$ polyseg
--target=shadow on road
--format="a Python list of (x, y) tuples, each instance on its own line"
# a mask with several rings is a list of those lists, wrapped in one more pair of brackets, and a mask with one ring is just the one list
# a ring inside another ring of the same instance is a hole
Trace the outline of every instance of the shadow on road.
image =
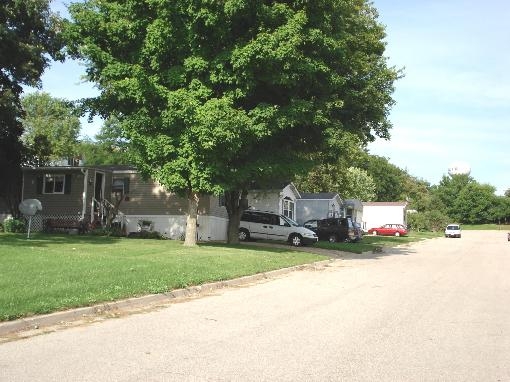
[(292, 250), (306, 252), (330, 257), (330, 258), (347, 260), (356, 259), (376, 259), (389, 256), (402, 255), (409, 255), (417, 252), (412, 248), (411, 244), (402, 245), (395, 247), (382, 247), (374, 251), (361, 253), (361, 254), (331, 249), (326, 249), (307, 246), (299, 247), (293, 247), (289, 245), (273, 243), (249, 241), (251, 242), (243, 242), (241, 245), (245, 246), (262, 247), (283, 250)]
[(389, 256), (408, 255), (416, 253), (416, 251), (409, 244), (404, 246), (396, 247), (385, 247), (380, 250), (376, 250), (371, 252), (366, 252), (359, 254), (354, 253), (344, 252), (342, 258), (346, 260), (355, 259), (377, 259)]

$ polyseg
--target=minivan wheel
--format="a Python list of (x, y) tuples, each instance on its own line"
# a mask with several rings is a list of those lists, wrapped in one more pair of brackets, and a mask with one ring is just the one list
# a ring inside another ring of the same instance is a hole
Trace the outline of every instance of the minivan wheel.
[(395, 236), (398, 237), (400, 236), (400, 233), (399, 232), (395, 232)]
[(249, 231), (245, 229), (240, 229), (239, 232), (239, 240), (241, 241), (245, 241), (249, 240), (250, 234), (249, 236)]
[(378, 234), (378, 232), (374, 230), (372, 233), (373, 236), (377, 236)]
[(292, 236), (291, 234), (290, 240), (289, 240), (291, 244), (292, 245), (297, 247), (302, 245), (302, 238), (301, 236), (297, 234), (293, 234)]
[(338, 239), (336, 235), (335, 234), (331, 234), (330, 236), (329, 234), (328, 240), (329, 242), (334, 243), (338, 241)]

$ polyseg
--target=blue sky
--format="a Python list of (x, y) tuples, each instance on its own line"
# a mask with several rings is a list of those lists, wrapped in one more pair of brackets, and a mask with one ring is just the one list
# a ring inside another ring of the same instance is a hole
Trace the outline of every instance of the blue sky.
[[(374, 0), (375, 7), (379, 10), (380, 22), (386, 26), (387, 55), (391, 65), (404, 69), (405, 77), (397, 81), (394, 96), (396, 103), (389, 115), (393, 125), (390, 141), (379, 140), (369, 145), (370, 153), (389, 158), (390, 162), (406, 170), (412, 175), (434, 184), (439, 182), (451, 163), (459, 161), (468, 163), (471, 168), (471, 176), (479, 182), (493, 185), (501, 195), (510, 185), (508, 173), (510, 167), (510, 54), (510, 2), (499, 0), (476, 1), (472, 0), (425, 1), (399, 0)], [(91, 84), (82, 82), (85, 67), (75, 62), (69, 61), (63, 64), (56, 63), (43, 75), (43, 89), (53, 96), (73, 100), (94, 95), (96, 91)], [(100, 125), (100, 120), (88, 125), (84, 119), (82, 135), (94, 136)], [(52, 7), (66, 16), (64, 3), (69, 1), (54, 0)]]
[(510, 2), (490, 0), (484, 2), (467, 0), (429, 1), (375, 0), (374, 5), (379, 10), (380, 20), (386, 27), (387, 54), (390, 64), (404, 69), (405, 77), (397, 82), (394, 97), (397, 103), (393, 108), (390, 117), (393, 124), (391, 141), (378, 141), (369, 145), (370, 153), (388, 157), (391, 163), (408, 170), (410, 174), (436, 184), (447, 171), (449, 164), (458, 161), (467, 162), (471, 168), (471, 176), (479, 182), (494, 185), (500, 195), (509, 187), (510, 154), (510, 60)]

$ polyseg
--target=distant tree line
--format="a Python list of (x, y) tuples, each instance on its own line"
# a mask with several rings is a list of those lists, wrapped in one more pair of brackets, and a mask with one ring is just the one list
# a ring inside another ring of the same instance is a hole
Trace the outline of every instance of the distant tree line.
[[(361, 144), (352, 144), (335, 162), (319, 164), (306, 175), (297, 176), (295, 180), (299, 189), (308, 192), (336, 192), (344, 198), (355, 198), (364, 201), (408, 201), (408, 221), (413, 229), (425, 231), (435, 231), (443, 229), (446, 224), (453, 222), (468, 224), (481, 224), (490, 223), (505, 224), (510, 222), (510, 189), (502, 196), (496, 196), (494, 186), (479, 183), (470, 175), (444, 175), (438, 185), (430, 185), (427, 181), (414, 177), (404, 170), (390, 163), (387, 158), (368, 154)], [(352, 138), (348, 142), (355, 142)]]

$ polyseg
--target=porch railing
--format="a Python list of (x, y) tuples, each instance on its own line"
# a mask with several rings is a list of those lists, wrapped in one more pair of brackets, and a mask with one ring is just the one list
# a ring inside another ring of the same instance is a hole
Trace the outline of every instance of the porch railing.
[(124, 213), (116, 208), (116, 206), (108, 200), (104, 199), (100, 201), (92, 197), (92, 203), (91, 207), (92, 211), (91, 216), (91, 223), (94, 223), (96, 220), (100, 222), (101, 226), (105, 226), (111, 214), (115, 214), (111, 221), (112, 222), (119, 222), (122, 230), (126, 224), (126, 217)]

